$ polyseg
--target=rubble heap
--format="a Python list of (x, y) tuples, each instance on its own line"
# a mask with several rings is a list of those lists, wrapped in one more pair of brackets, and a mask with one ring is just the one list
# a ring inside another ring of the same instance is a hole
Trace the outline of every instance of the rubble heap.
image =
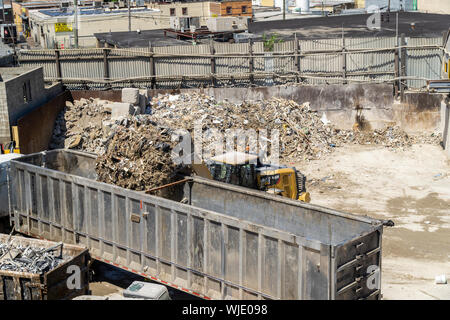
[(107, 144), (108, 136), (104, 128), (103, 122), (111, 119), (111, 110), (104, 107), (110, 102), (94, 98), (86, 99), (81, 99), (73, 102), (66, 101), (66, 107), (57, 116), (53, 133), (52, 139), (49, 146), (50, 149), (66, 148), (73, 149), (81, 149), (85, 151), (99, 154), (103, 154)]
[[(408, 135), (397, 126), (391, 126), (381, 130), (338, 130), (322, 115), (311, 109), (308, 102), (300, 105), (291, 100), (272, 98), (267, 100), (234, 104), (225, 100), (220, 102), (209, 96), (199, 93), (172, 95), (167, 94), (154, 96), (149, 102), (135, 89), (127, 89), (126, 95), (122, 94), (126, 101), (115, 103), (98, 99), (81, 99), (73, 103), (67, 102), (66, 107), (57, 117), (50, 149), (61, 148), (78, 149), (98, 154), (96, 168), (99, 181), (110, 183), (134, 190), (144, 190), (172, 182), (176, 169), (171, 159), (171, 152), (176, 142), (171, 141), (172, 130), (185, 129), (195, 135), (194, 125), (200, 122), (204, 137), (204, 146), (210, 143), (205, 131), (214, 127), (224, 134), (229, 129), (254, 129), (257, 134), (266, 129), (268, 139), (272, 138), (273, 131), (278, 130), (279, 136), (280, 163), (318, 159), (331, 152), (335, 148), (349, 143), (382, 145), (392, 148), (404, 148), (416, 143), (427, 143), (438, 144), (441, 140), (439, 134)], [(270, 142), (266, 151), (270, 152)]]
[(150, 119), (151, 115), (139, 114), (146, 107), (139, 95), (130, 95), (135, 92), (128, 92), (127, 100), (133, 98), (136, 102), (113, 103), (108, 101), (93, 98), (76, 100), (72, 103), (66, 101), (66, 108), (58, 114), (49, 149), (65, 148), (82, 150), (100, 155), (96, 160), (96, 167), (97, 179), (102, 182), (108, 183), (135, 190), (145, 190), (171, 182), (177, 172), (170, 157), (172, 148), (171, 135), (171, 130), (158, 125)]
[(367, 131), (357, 131), (350, 134), (344, 142), (357, 144), (368, 145), (368, 144), (381, 145), (395, 149), (403, 149), (407, 147), (410, 147), (414, 144), (424, 143), (429, 144), (439, 144), (441, 140), (441, 135), (433, 133), (433, 134), (424, 133), (415, 135), (409, 135), (398, 126), (386, 126), (386, 128)]
[(268, 100), (252, 102), (245, 102), (238, 104), (233, 104), (226, 101), (220, 102), (206, 95), (197, 93), (174, 95), (159, 95), (153, 98), (151, 102), (152, 118), (157, 122), (173, 128), (182, 128), (192, 131), (196, 121), (201, 122), (203, 131), (212, 128), (216, 128), (223, 133), (228, 129), (254, 129), (257, 133), (262, 129), (266, 129), (269, 136), (274, 129), (278, 130), (280, 135), (280, 155), (283, 161), (288, 161), (302, 159), (314, 159), (331, 152), (334, 146), (341, 144), (340, 131), (330, 126), (325, 126), (317, 113), (311, 110), (308, 103), (300, 105), (291, 100), (272, 98)]
[(110, 141), (104, 153), (96, 159), (96, 171), (98, 176), (98, 180), (103, 182), (117, 185), (125, 188), (142, 191), (169, 183), (174, 179), (177, 169), (171, 158), (171, 152), (173, 145), (171, 141), (171, 130), (158, 126), (150, 120), (149, 115), (138, 115), (131, 120), (125, 119), (118, 124)]
[(300, 105), (293, 101), (279, 98), (272, 98), (268, 100), (233, 104), (226, 101), (218, 102), (213, 98), (199, 93), (189, 93), (191, 94), (168, 95), (158, 95), (151, 100), (152, 118), (157, 122), (173, 128), (183, 128), (192, 131), (195, 121), (201, 121), (203, 132), (209, 128), (218, 128), (222, 133), (229, 129), (253, 129), (257, 130), (266, 129), (268, 134), (275, 129), (279, 130), (280, 136), (279, 143), (281, 162), (296, 162), (300, 160), (309, 160), (318, 159), (331, 152), (337, 147), (347, 144), (368, 144), (381, 145), (391, 148), (404, 148), (419, 143), (439, 144), (441, 140), (439, 134), (431, 134), (409, 135), (397, 126), (387, 126), (383, 129), (358, 131), (337, 129), (325, 118), (310, 108), (309, 102)]

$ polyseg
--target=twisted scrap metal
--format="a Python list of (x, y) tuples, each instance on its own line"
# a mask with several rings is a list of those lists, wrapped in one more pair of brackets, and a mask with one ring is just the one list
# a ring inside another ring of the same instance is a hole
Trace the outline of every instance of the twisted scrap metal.
[[(24, 272), (36, 274), (42, 274), (56, 268), (60, 264), (64, 262), (68, 258), (63, 256), (63, 243), (61, 242), (49, 248), (25, 246), (11, 242), (11, 234), (6, 243), (0, 243), (0, 270), (19, 272)], [(14, 252), (15, 256), (13, 256), (11, 252)]]

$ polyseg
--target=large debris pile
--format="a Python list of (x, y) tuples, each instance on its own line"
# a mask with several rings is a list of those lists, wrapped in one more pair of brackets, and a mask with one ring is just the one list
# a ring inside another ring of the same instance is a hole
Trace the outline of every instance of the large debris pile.
[(275, 129), (280, 133), (279, 143), (281, 162), (295, 162), (301, 160), (311, 160), (320, 158), (329, 153), (336, 147), (346, 144), (368, 144), (381, 145), (391, 148), (405, 148), (417, 143), (425, 143), (438, 144), (441, 140), (439, 134), (431, 134), (409, 135), (397, 126), (387, 126), (383, 129), (371, 130), (341, 130), (336, 128), (325, 118), (310, 108), (309, 103), (300, 105), (293, 101), (279, 98), (272, 98), (264, 101), (246, 102), (239, 104), (233, 104), (226, 101), (218, 102), (214, 99), (203, 94), (196, 93), (169, 95), (158, 95), (151, 100), (152, 116), (155, 121), (173, 128), (193, 129), (195, 122), (201, 122), (203, 131), (212, 128), (217, 128), (223, 133), (228, 129), (254, 129), (258, 131), (266, 128), (268, 135)]
[(280, 155), (283, 161), (290, 161), (298, 159), (314, 159), (332, 151), (333, 147), (341, 144), (340, 136), (344, 133), (330, 126), (325, 126), (317, 113), (311, 110), (308, 103), (300, 105), (291, 100), (273, 98), (264, 101), (246, 102), (239, 104), (233, 104), (226, 101), (219, 102), (208, 96), (196, 93), (182, 94), (176, 96), (162, 95), (153, 98), (151, 102), (153, 120), (173, 128), (181, 128), (192, 130), (196, 122), (200, 122), (203, 130), (216, 128), (223, 133), (228, 129), (254, 129), (257, 133), (267, 129), (267, 138), (270, 139), (272, 131), (277, 129), (280, 135), (279, 141)]
[(103, 122), (109, 120), (111, 116), (111, 110), (104, 107), (110, 102), (103, 100), (90, 98), (77, 100), (73, 104), (67, 100), (65, 109), (58, 114), (53, 132), (52, 139), (50, 143), (50, 149), (66, 148), (73, 149), (81, 149), (85, 151), (100, 154), (104, 153), (108, 138), (108, 132), (106, 132)]
[(125, 119), (117, 126), (105, 152), (96, 159), (96, 169), (99, 181), (117, 185), (126, 188), (140, 191), (163, 185), (172, 181), (176, 173), (176, 167), (171, 159), (171, 152), (173, 144), (171, 140), (171, 130), (158, 126), (150, 120), (148, 115), (138, 115), (133, 120)]
[[(349, 143), (382, 145), (393, 148), (404, 148), (416, 143), (440, 143), (440, 136), (427, 134), (410, 136), (398, 127), (387, 127), (382, 130), (366, 131), (340, 130), (336, 128), (325, 118), (310, 108), (309, 103), (300, 105), (291, 100), (272, 98), (267, 100), (235, 104), (225, 101), (218, 102), (214, 98), (198, 93), (171, 95), (157, 95), (148, 103), (143, 103), (141, 97), (130, 91), (130, 101), (123, 103), (114, 103), (98, 99), (83, 99), (68, 104), (57, 118), (50, 149), (61, 148), (79, 149), (98, 154), (96, 169), (99, 180), (135, 190), (144, 190), (171, 182), (177, 169), (171, 160), (171, 152), (174, 144), (171, 140), (172, 130), (187, 129), (194, 135), (194, 126), (200, 123), (203, 133), (208, 129), (215, 128), (224, 134), (229, 129), (253, 129), (260, 134), (266, 130), (267, 134), (266, 138), (271, 139), (274, 130), (279, 130), (280, 163), (317, 159), (331, 152), (335, 148)], [(208, 138), (204, 135), (204, 144), (209, 144)], [(267, 151), (270, 152), (270, 142)]]

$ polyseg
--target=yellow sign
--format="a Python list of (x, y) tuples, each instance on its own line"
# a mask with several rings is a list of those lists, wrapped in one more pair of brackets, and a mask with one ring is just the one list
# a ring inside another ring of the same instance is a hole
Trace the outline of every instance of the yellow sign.
[(72, 24), (62, 23), (55, 23), (55, 31), (56, 33), (61, 32), (71, 32), (72, 30)]

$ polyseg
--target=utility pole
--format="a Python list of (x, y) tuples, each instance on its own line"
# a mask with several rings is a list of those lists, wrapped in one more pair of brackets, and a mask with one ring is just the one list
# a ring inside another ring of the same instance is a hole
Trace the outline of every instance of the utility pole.
[(78, 0), (74, 0), (74, 22), (73, 27), (74, 43), (74, 47), (77, 48), (78, 48)]
[(387, 21), (388, 23), (390, 19), (389, 15), (390, 16), (391, 1), (392, 0), (388, 0), (387, 16)]
[[(15, 40), (13, 31), (15, 31), (11, 28), (11, 24), (9, 23), (8, 22), (7, 31), (8, 31), (13, 43), (13, 47), (14, 53), (15, 55), (16, 51)], [(5, 13), (5, 6), (4, 1), (6, 0), (1, 0), (2, 2), (2, 14), (3, 24), (7, 24)], [(10, 0), (11, 14), (12, 12), (12, 0)], [(4, 35), (4, 34), (0, 36), (3, 37)]]
[(128, 8), (128, 31), (131, 32), (131, 5), (130, 7), (131, 0), (127, 0)]
[(285, 20), (286, 5), (286, 1), (288, 0), (283, 0), (283, 10), (282, 8), (283, 12), (283, 20)]
[[(2, 1), (2, 8), (3, 20), (3, 24), (7, 24), (6, 23), (5, 13), (4, 0), (0, 0)], [(4, 36), (3, 34), (2, 37)]]

